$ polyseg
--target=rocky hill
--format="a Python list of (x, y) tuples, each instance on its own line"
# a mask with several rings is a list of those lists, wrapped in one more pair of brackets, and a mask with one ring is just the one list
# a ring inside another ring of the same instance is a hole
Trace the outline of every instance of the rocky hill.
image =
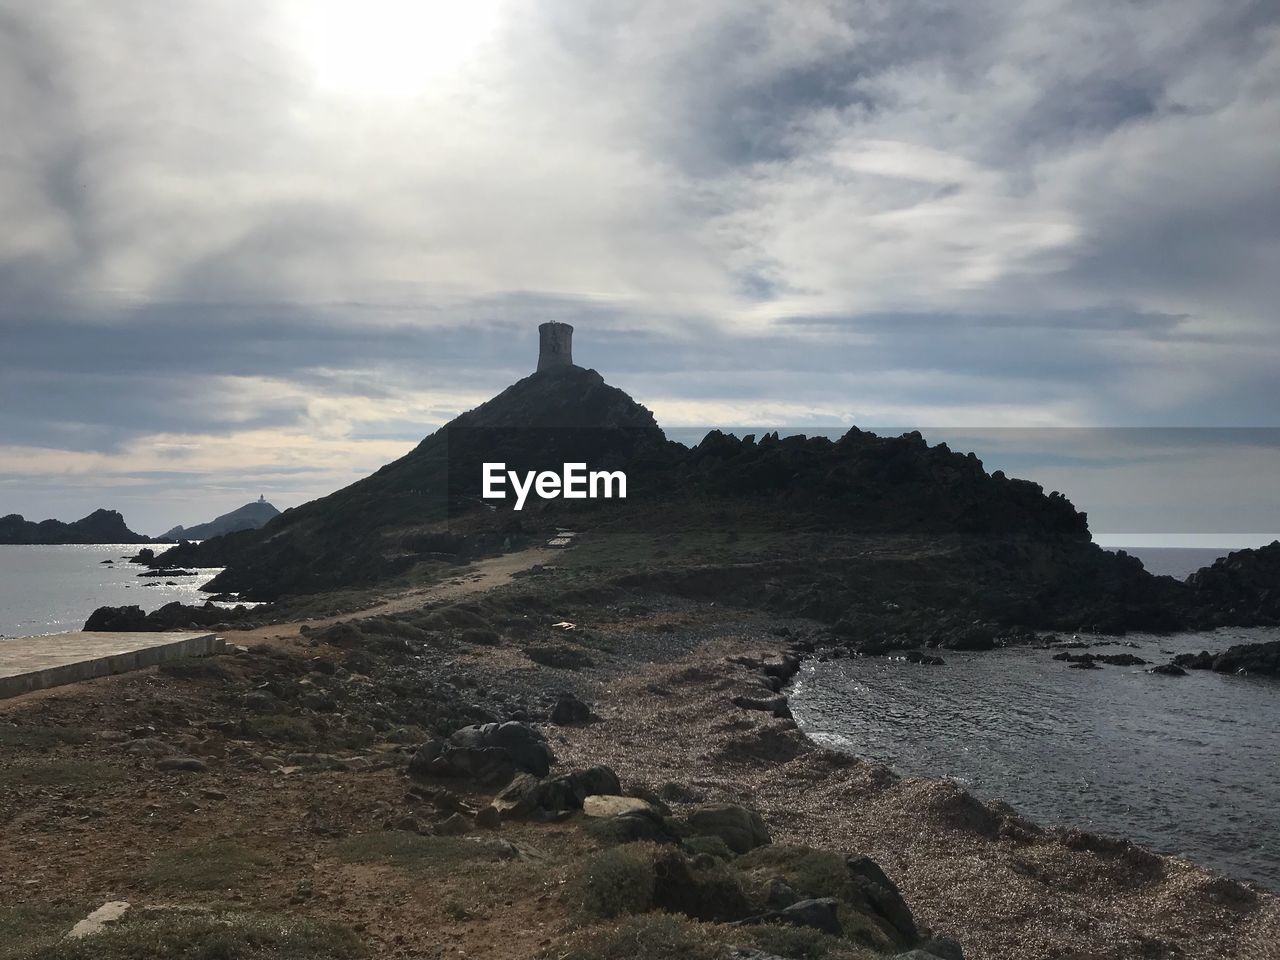
[[(929, 444), (917, 433), (885, 438), (853, 428), (842, 439), (767, 436), (740, 438), (714, 431), (692, 449), (667, 441), (650, 411), (588, 369), (566, 365), (531, 375), (432, 434), (409, 454), (343, 490), (289, 511), (257, 529), (170, 549), (157, 564), (226, 567), (206, 588), (262, 600), (376, 583), (424, 559), (472, 556), (511, 547), (564, 523), (609, 522), (617, 529), (651, 529), (664, 517), (678, 516), (681, 530), (705, 528), (720, 536), (719, 505), (731, 504), (742, 522), (825, 530), (834, 535), (957, 536), (970, 538), (962, 557), (982, 557), (983, 580), (1026, 581), (1021, 608), (1052, 598), (1055, 609), (1076, 608), (1078, 591), (1045, 589), (1068, 567), (1073, 582), (1109, 600), (1104, 620), (1125, 623), (1132, 617), (1113, 613), (1118, 597), (1141, 597), (1142, 610), (1151, 610), (1150, 578), (1132, 558), (1118, 558), (1091, 545), (1086, 518), (1066, 498), (1027, 481), (987, 473), (976, 456)], [(517, 514), (507, 502), (480, 499), (481, 464), (496, 461), (516, 470), (558, 469), (564, 462), (586, 462), (594, 469), (625, 469), (629, 488), (626, 502), (535, 500)], [(963, 581), (976, 560), (958, 559), (937, 571), (942, 579)], [(993, 548), (1009, 539), (1042, 543), (1029, 563), (1026, 548)]]
[(243, 530), (258, 529), (281, 513), (274, 505), (260, 498), (207, 522), (190, 527), (176, 526), (162, 535), (162, 539), (169, 541), (184, 540), (203, 540)]
[(1216, 624), (1249, 625), (1280, 625), (1280, 540), (1260, 548), (1235, 551), (1191, 575), (1187, 581), (1198, 605), (1211, 612)]
[(121, 513), (113, 510), (100, 509), (79, 520), (69, 523), (51, 519), (38, 522), (25, 520), (21, 515), (15, 514), (0, 517), (0, 544), (85, 544), (108, 543), (145, 543), (162, 542), (134, 532), (128, 528)]
[(534, 373), (430, 435), (407, 455), (340, 491), (283, 513), (256, 531), (244, 531), (168, 551), (158, 560), (161, 565), (225, 566), (225, 570), (207, 586), (211, 591), (235, 591), (257, 599), (274, 599), (284, 594), (312, 593), (349, 585), (372, 583), (402, 570), (426, 555), (452, 553), (499, 548), (510, 534), (499, 524), (462, 538), (450, 523), (478, 511), (488, 515), (480, 500), (482, 463), (496, 460), (520, 470), (559, 468), (564, 462), (587, 462), (595, 469), (638, 469), (670, 463), (681, 448), (667, 441), (651, 412), (591, 370), (567, 366)]

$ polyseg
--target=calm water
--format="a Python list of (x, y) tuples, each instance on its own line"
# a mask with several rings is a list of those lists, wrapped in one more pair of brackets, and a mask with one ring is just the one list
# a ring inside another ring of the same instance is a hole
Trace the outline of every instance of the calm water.
[[(1179, 854), (1228, 874), (1280, 889), (1280, 680), (1192, 672), (1182, 679), (1150, 675), (1142, 667), (1075, 670), (1051, 659), (1053, 651), (1018, 649), (985, 653), (942, 652), (946, 665), (928, 668), (882, 657), (807, 664), (797, 679), (791, 702), (797, 721), (808, 735), (837, 749), (887, 762), (906, 775), (955, 777), (980, 797), (1004, 800), (1039, 822), (1076, 825), (1098, 832), (1123, 835), (1162, 852)], [(1155, 663), (1167, 662), (1171, 653), (1222, 649), (1234, 643), (1280, 639), (1280, 630), (1257, 629), (1168, 636), (1130, 635), (1138, 649), (1110, 645), (1095, 652), (1132, 652)]]
[[(136, 555), (140, 545), (0, 545), (0, 637), (22, 637), (80, 629), (91, 612), (99, 606), (138, 605), (148, 612), (174, 600), (202, 604), (208, 597), (196, 589), (219, 571), (206, 569), (191, 577), (139, 578), (143, 566), (129, 563), (125, 558)], [(99, 562), (108, 559), (115, 561), (110, 565)]]
[(1171, 576), (1181, 580), (1202, 567), (1211, 565), (1214, 561), (1230, 551), (1222, 549), (1177, 547), (1118, 547), (1113, 549), (1122, 550), (1140, 559), (1146, 570), (1155, 575)]

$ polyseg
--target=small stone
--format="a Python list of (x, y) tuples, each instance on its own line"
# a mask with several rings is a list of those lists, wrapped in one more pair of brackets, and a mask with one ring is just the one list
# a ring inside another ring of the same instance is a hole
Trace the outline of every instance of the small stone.
[(110, 901), (102, 905), (76, 924), (67, 935), (67, 939), (77, 939), (101, 933), (106, 925), (119, 921), (129, 910), (131, 905), (126, 901)]
[(495, 807), (491, 805), (481, 809), (477, 814), (475, 820), (476, 827), (481, 829), (496, 830), (501, 826), (502, 820), (502, 813)]
[(472, 828), (472, 821), (461, 814), (455, 813), (434, 826), (432, 832), (440, 836), (454, 836), (468, 833)]
[(193, 757), (168, 757), (156, 761), (156, 769), (164, 771), (189, 772), (206, 772), (208, 767), (204, 760)]

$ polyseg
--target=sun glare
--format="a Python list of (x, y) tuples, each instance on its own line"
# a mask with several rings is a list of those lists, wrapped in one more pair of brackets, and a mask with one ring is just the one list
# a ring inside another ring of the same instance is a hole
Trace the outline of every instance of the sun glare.
[(401, 97), (422, 94), (461, 71), (495, 30), (502, 0), (306, 0), (298, 8), (294, 41), (317, 86), (342, 95), (373, 97)]

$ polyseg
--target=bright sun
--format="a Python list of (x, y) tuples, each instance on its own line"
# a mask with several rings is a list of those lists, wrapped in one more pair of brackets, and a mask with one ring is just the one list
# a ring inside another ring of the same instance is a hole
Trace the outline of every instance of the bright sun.
[(426, 91), (462, 69), (497, 26), (502, 0), (306, 0), (298, 6), (297, 23), (292, 39), (319, 87), (345, 96), (394, 97), (413, 96)]

